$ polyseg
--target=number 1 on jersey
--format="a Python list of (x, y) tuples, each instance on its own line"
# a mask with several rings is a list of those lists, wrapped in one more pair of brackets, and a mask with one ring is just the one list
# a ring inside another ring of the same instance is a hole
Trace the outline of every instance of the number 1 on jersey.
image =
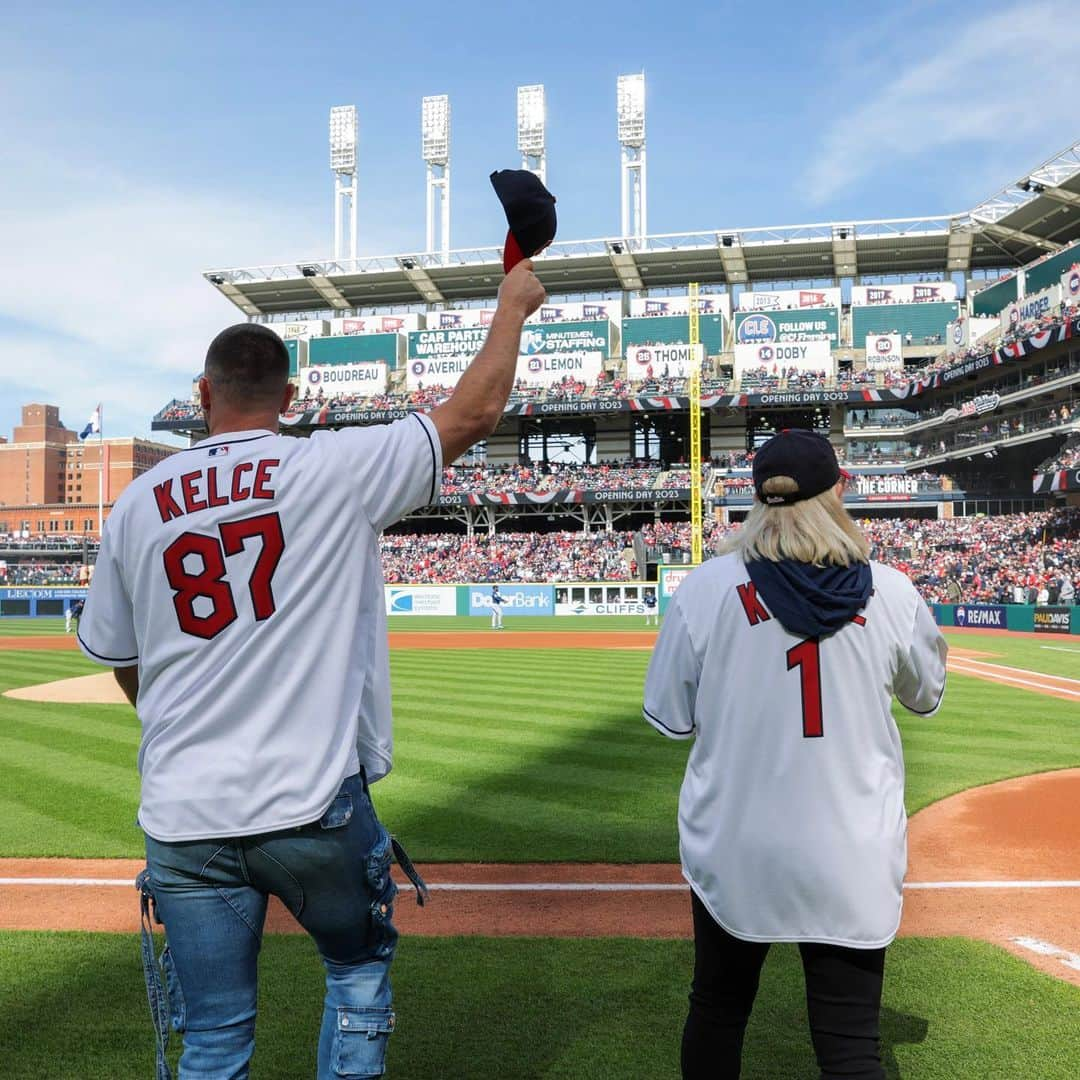
[(809, 638), (786, 652), (788, 671), (798, 667), (800, 671), (803, 724), (803, 737), (808, 738), (823, 737), (823, 729), (819, 642), (817, 638)]

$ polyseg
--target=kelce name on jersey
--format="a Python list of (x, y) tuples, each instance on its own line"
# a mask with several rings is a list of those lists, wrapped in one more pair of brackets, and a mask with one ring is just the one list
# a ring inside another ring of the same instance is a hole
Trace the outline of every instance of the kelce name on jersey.
[[(755, 585), (750, 581), (736, 586), (736, 591), (745, 614), (751, 627), (770, 621), (772, 617), (765, 607), (757, 593)], [(866, 618), (860, 614), (855, 614), (850, 621), (859, 626), (866, 626)]]
[[(273, 500), (276, 492), (269, 485), (272, 480), (271, 471), (281, 464), (279, 459), (265, 459), (257, 462), (241, 461), (232, 469), (231, 478), (224, 475), (219, 478), (217, 465), (183, 474), (178, 478), (170, 478), (153, 487), (154, 497), (162, 522), (207, 509), (253, 499)], [(178, 486), (180, 503), (174, 493), (174, 483)]]

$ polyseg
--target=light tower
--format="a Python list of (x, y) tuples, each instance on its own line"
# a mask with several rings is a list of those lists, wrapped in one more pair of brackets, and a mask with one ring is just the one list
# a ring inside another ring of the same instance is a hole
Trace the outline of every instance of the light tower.
[(622, 238), (642, 240), (647, 233), (647, 194), (645, 104), (645, 73), (619, 76), (617, 82), (618, 137), (621, 148), (621, 234)]
[[(331, 107), (329, 123), (330, 165), (334, 175), (334, 259), (341, 260), (343, 253), (343, 247), (347, 248), (346, 259), (356, 259), (357, 249), (357, 172), (356, 168), (358, 128), (356, 106), (350, 105)], [(347, 233), (343, 232), (347, 213)]]
[(518, 148), (522, 156), (522, 169), (534, 172), (546, 185), (546, 113), (545, 90), (543, 85), (518, 86), (517, 93), (517, 132)]
[(422, 155), (427, 167), (427, 225), (426, 248), (428, 253), (435, 251), (436, 219), (438, 215), (440, 230), (440, 249), (445, 260), (450, 248), (450, 109), (448, 95), (426, 96), (422, 99)]

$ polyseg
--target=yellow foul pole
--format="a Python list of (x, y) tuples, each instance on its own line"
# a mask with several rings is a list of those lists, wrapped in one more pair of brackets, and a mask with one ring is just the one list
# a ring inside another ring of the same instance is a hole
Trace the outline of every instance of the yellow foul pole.
[(701, 376), (700, 365), (697, 361), (697, 347), (700, 342), (699, 299), (699, 283), (689, 284), (689, 342), (691, 349), (690, 402), (691, 542), (691, 560), (694, 565), (702, 563), (702, 487), (701, 464)]

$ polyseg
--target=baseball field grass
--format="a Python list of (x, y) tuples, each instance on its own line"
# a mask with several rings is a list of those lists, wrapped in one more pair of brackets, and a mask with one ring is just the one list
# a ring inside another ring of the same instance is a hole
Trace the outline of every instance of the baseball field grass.
[[(374, 790), (380, 813), (420, 860), (543, 861), (673, 861), (676, 857), (675, 807), (688, 745), (661, 739), (640, 720), (640, 693), (648, 652), (603, 648), (611, 631), (643, 629), (641, 620), (581, 620), (573, 628), (597, 631), (597, 648), (541, 651), (411, 650), (392, 653), (397, 743), (395, 772)], [(691, 956), (690, 943), (679, 941), (405, 937), (394, 970), (400, 1026), (391, 1043), (389, 1075), (414, 1080), (675, 1078)], [(883, 1023), (887, 1075), (915, 1080), (1066, 1080), (1080, 1073), (1080, 989), (1044, 976), (995, 947), (964, 939), (902, 939), (890, 950)], [(135, 940), (129, 935), (0, 932), (0, 1077), (114, 1080), (152, 1075), (153, 1045)], [(0, 698), (0, 855), (135, 856), (142, 850), (135, 822), (138, 730), (132, 710), (116, 705), (50, 705)], [(1080, 764), (1080, 733), (1075, 704), (954, 675), (941, 713), (930, 719), (900, 715), (908, 769), (908, 807), (913, 811), (954, 792), (993, 780)], [(310, 1075), (321, 1004), (322, 970), (306, 938), (270, 935), (261, 956), (261, 1012), (253, 1080), (291, 1080)], [(782, 946), (770, 958), (748, 1037), (744, 1076), (752, 1080), (810, 1080), (814, 1077), (797, 952)], [(1067, 639), (1038, 640), (955, 635), (953, 644), (988, 654), (985, 661), (1080, 678), (1080, 650)], [(0, 652), (0, 690), (100, 671), (75, 652)], [(485, 620), (402, 620), (390, 629), (489, 630)], [(0, 636), (63, 631), (60, 620), (51, 626), (0, 621)], [(543, 618), (507, 620), (505, 633), (557, 627)], [(650, 897), (647, 918), (664, 918)], [(659, 902), (685, 904), (681, 894)]]
[[(410, 1080), (675, 1080), (691, 958), (691, 943), (678, 941), (453, 938), (404, 940), (393, 969), (399, 1025), (390, 1043), (389, 1076)], [(883, 1011), (884, 1058), (890, 1080), (1073, 1080), (1080, 1057), (1080, 1026), (1071, 1021), (1080, 1005), (1080, 990), (1042, 975), (991, 946), (945, 938), (936, 941), (900, 940), (890, 950)], [(126, 1080), (153, 1075), (153, 1042), (136, 944), (129, 936), (22, 933), (0, 935), (5, 978), (0, 981), (0, 1069), (5, 1080)], [(297, 1080), (314, 1075), (313, 1054), (320, 1019), (323, 973), (312, 946), (302, 937), (268, 937), (260, 963), (260, 1013), (252, 1080)], [(815, 1080), (796, 949), (778, 946), (769, 957), (747, 1038), (744, 1080)]]

